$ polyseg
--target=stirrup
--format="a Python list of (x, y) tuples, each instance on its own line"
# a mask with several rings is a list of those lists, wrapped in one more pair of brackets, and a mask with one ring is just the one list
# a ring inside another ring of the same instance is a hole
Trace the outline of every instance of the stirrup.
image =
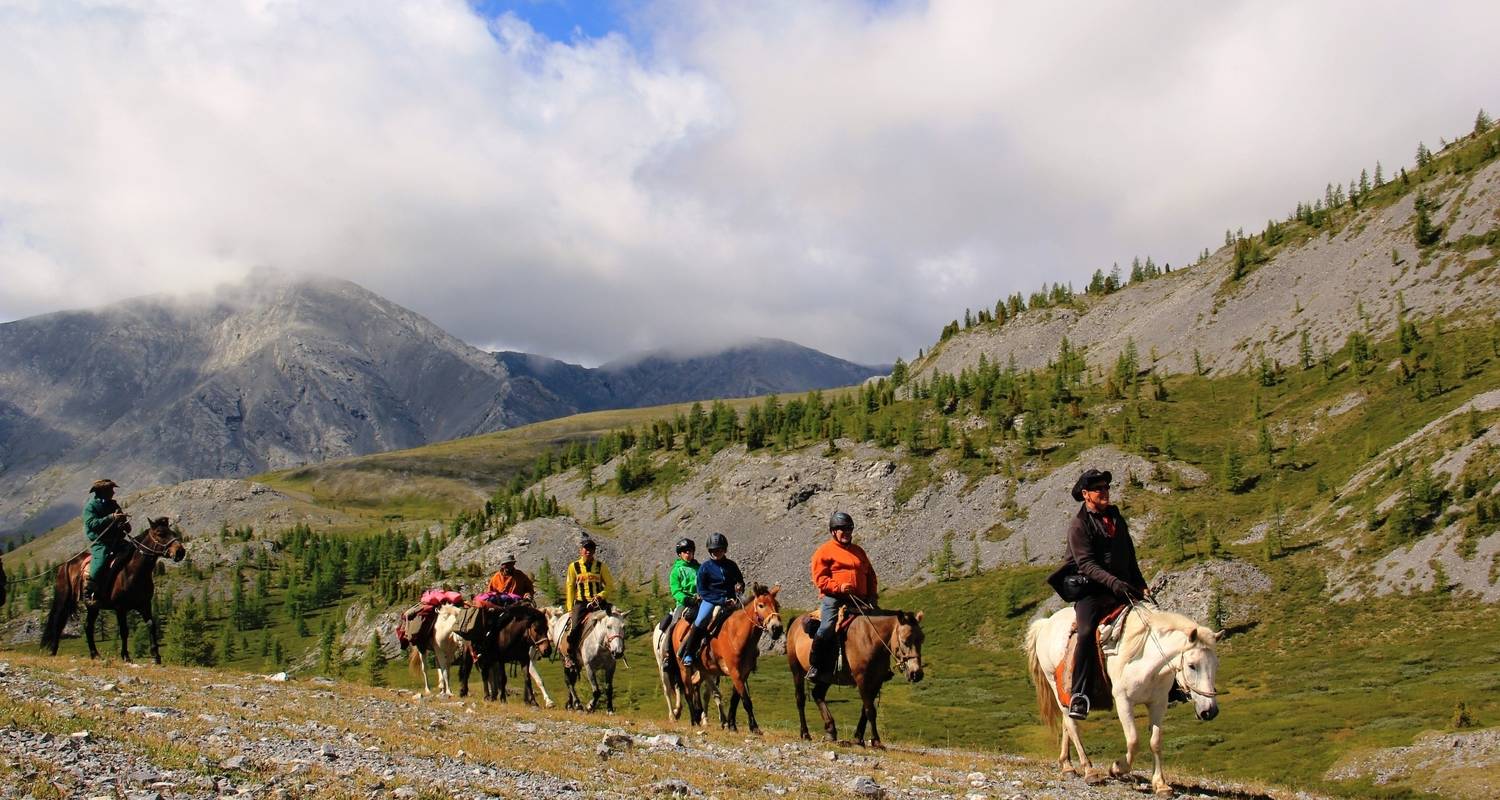
[[(1070, 718), (1077, 720), (1083, 720), (1087, 718), (1091, 710), (1091, 702), (1087, 695), (1080, 694), (1074, 696), (1071, 701), (1067, 713)], [(1075, 707), (1079, 705), (1079, 701), (1082, 701), (1083, 710), (1080, 712), (1075, 711)]]

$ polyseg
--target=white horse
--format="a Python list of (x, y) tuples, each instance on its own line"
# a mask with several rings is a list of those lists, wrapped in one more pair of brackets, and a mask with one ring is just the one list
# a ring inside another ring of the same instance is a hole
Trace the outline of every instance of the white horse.
[(438, 678), (438, 691), (440, 696), (451, 697), (449, 670), (466, 651), (465, 642), (456, 632), (462, 611), (458, 606), (447, 604), (438, 609), (431, 642), (412, 641), (410, 646), (409, 667), (414, 672), (420, 671), (424, 687), (423, 694), (431, 694), (431, 689), (425, 668), (424, 653), (430, 650), (434, 653)]
[[(1159, 796), (1173, 793), (1163, 774), (1161, 754), (1162, 720), (1167, 709), (1168, 694), (1176, 678), (1191, 695), (1198, 720), (1211, 721), (1218, 713), (1215, 684), (1218, 659), (1214, 645), (1222, 635), (1182, 615), (1135, 606), (1128, 616), (1118, 647), (1105, 659), (1106, 669), (1111, 682), (1115, 709), (1124, 731), (1126, 750), (1124, 761), (1115, 760), (1108, 773), (1118, 779), (1129, 775), (1137, 752), (1138, 738), (1133, 712), (1135, 705), (1147, 705), (1151, 727), (1150, 747), (1154, 764), (1151, 786)], [(1106, 777), (1092, 766), (1083, 749), (1075, 721), (1067, 716), (1056, 689), (1054, 677), (1056, 667), (1065, 656), (1075, 613), (1071, 606), (1030, 624), (1025, 642), (1029, 673), (1036, 690), (1039, 712), (1049, 727), (1056, 731), (1060, 720), (1063, 728), (1058, 762), (1063, 775), (1077, 774), (1070, 760), (1070, 744), (1076, 749), (1086, 782), (1099, 783)]]
[[(579, 643), (579, 661), (584, 669), (563, 670), (568, 686), (568, 699), (565, 707), (569, 709), (582, 709), (591, 712), (597, 708), (602, 694), (607, 712), (613, 713), (613, 680), (616, 661), (624, 660), (625, 623), (623, 614), (618, 610), (610, 612), (592, 611), (583, 619), (586, 627), (591, 619), (598, 620)], [(559, 652), (564, 652), (567, 626), (570, 615), (561, 609), (554, 607), (545, 610), (549, 617), (549, 637)], [(592, 691), (591, 701), (585, 706), (576, 693), (576, 682), (580, 672), (585, 672)]]

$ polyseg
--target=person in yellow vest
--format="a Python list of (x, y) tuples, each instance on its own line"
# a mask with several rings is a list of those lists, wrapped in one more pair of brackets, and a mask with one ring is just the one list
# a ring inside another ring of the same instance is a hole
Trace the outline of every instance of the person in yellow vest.
[(596, 544), (591, 538), (584, 538), (579, 544), (579, 559), (569, 565), (566, 576), (566, 606), (571, 615), (563, 657), (565, 669), (575, 669), (578, 662), (578, 648), (583, 632), (583, 622), (588, 613), (594, 610), (611, 611), (611, 606), (606, 596), (613, 586), (607, 565), (595, 558)]

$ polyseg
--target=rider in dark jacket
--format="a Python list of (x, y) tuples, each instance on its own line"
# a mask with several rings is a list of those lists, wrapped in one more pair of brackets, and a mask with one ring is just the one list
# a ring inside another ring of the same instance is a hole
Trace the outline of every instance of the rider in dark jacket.
[(1085, 720), (1091, 708), (1110, 706), (1110, 699), (1105, 689), (1095, 633), (1101, 619), (1120, 605), (1148, 597), (1149, 590), (1140, 570), (1126, 522), (1118, 508), (1109, 502), (1110, 472), (1090, 469), (1083, 473), (1073, 487), (1072, 496), (1082, 504), (1067, 528), (1068, 556), (1076, 571), (1090, 579), (1090, 592), (1075, 603), (1078, 639), (1073, 668), (1069, 717)]
[(679, 651), (679, 656), (685, 665), (691, 665), (715, 607), (735, 604), (744, 587), (744, 580), (738, 565), (727, 557), (728, 540), (723, 534), (717, 532), (710, 535), (706, 546), (711, 557), (699, 567), (696, 588), (700, 602), (695, 621)]

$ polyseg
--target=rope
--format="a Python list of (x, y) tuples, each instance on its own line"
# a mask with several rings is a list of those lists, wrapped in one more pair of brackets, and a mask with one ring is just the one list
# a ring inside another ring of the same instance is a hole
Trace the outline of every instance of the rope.
[[(1154, 642), (1164, 656), (1169, 652), (1156, 635), (1155, 631), (1150, 622), (1147, 610), (1147, 600), (1139, 603), (1127, 598), (1127, 602), (1131, 609), (1140, 612), (1145, 623), (1148, 637)], [(1193, 686), (1178, 663), (1187, 650), (1172, 658), (1170, 663), (1176, 675), (1188, 691), (1206, 697), (1218, 697), (1218, 692), (1201, 691)], [(1188, 650), (1199, 648), (1204, 645), (1198, 644)], [(1149, 601), (1154, 606), (1154, 601)]]
[[(860, 616), (869, 619), (870, 615), (866, 613), (864, 609), (875, 610), (874, 604), (868, 604), (856, 596), (850, 595), (851, 604)], [(876, 638), (890, 655), (894, 659), (898, 662), (898, 667), (905, 673), (905, 663), (908, 659), (898, 655), (883, 638)]]

